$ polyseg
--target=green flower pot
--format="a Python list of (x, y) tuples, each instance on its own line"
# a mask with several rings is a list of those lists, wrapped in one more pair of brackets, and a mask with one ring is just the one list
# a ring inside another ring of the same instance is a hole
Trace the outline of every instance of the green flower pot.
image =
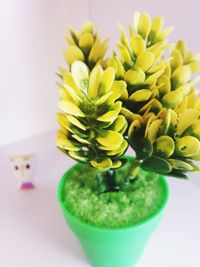
[[(130, 227), (115, 229), (102, 228), (93, 226), (86, 223), (77, 218), (69, 212), (66, 208), (63, 203), (62, 194), (64, 185), (66, 180), (69, 176), (70, 169), (68, 170), (61, 179), (58, 188), (58, 199), (66, 220), (68, 224), (72, 230), (78, 238), (87, 258), (93, 267), (133, 267), (138, 261), (142, 254), (146, 244), (152, 234), (160, 222), (162, 217), (165, 206), (168, 199), (168, 187), (165, 178), (163, 177), (160, 178), (165, 189), (165, 196), (161, 205), (159, 209), (152, 215), (138, 223), (133, 225)], [(78, 168), (79, 164), (77, 164), (72, 168)]]

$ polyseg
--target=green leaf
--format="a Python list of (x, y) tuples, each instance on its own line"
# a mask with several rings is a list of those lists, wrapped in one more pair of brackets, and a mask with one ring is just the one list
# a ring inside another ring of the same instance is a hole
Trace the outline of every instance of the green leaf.
[(188, 163), (184, 161), (176, 159), (168, 159), (168, 161), (171, 165), (173, 169), (183, 171), (192, 171), (193, 169), (193, 167)]
[(131, 141), (131, 137), (129, 142), (132, 148), (135, 150), (137, 159), (144, 159), (148, 158), (152, 155), (153, 151), (153, 147), (150, 141), (146, 138), (133, 138)]
[(170, 164), (165, 160), (159, 157), (150, 157), (152, 158), (147, 158), (141, 165), (142, 168), (148, 171), (152, 171), (153, 172), (167, 174), (165, 173), (170, 173), (172, 170), (172, 168)]
[(173, 177), (182, 179), (186, 179), (187, 181), (188, 177), (188, 176), (181, 172), (176, 171), (178, 170), (173, 170), (172, 172), (165, 174), (165, 175)]

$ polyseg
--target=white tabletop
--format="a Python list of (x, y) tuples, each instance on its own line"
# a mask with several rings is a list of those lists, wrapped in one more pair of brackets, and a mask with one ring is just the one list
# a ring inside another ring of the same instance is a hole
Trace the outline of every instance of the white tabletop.
[[(0, 183), (0, 266), (7, 267), (89, 267), (77, 241), (69, 229), (64, 220), (56, 199), (56, 189), (59, 179), (62, 175), (74, 162), (56, 149), (55, 144), (55, 134), (49, 134), (11, 145), (5, 146), (0, 148), (0, 168), (1, 172)], [(200, 267), (200, 174), (190, 174), (190, 181), (184, 181), (172, 178), (168, 178), (170, 189), (170, 199), (162, 222), (148, 244), (142, 257), (137, 267)], [(17, 189), (16, 181), (11, 172), (8, 160), (8, 155), (23, 152), (29, 153), (36, 152), (38, 159), (38, 180), (36, 189), (23, 192)]]

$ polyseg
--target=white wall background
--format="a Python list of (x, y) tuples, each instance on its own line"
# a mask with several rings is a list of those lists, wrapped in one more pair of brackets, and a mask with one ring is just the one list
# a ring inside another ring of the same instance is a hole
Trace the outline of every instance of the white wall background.
[(61, 50), (65, 47), (64, 35), (66, 32), (66, 26), (68, 23), (78, 27), (86, 20), (88, 20), (88, 9), (87, 0), (75, 0), (71, 1), (59, 0), (6, 0), (4, 1), (0, 0), (0, 67), (0, 144), (12, 142), (49, 131), (57, 127), (55, 118), (57, 97), (58, 98), (57, 86), (55, 85), (56, 77), (55, 73), (59, 65), (64, 63)]
[(57, 89), (55, 84), (56, 78), (54, 74), (60, 64), (64, 63), (61, 51), (65, 46), (64, 35), (66, 32), (66, 25), (70, 24), (79, 29), (82, 23), (91, 18), (99, 29), (100, 27), (102, 36), (106, 38), (111, 37), (111, 45), (113, 48), (116, 40), (119, 37), (117, 25), (118, 21), (127, 28), (128, 24), (132, 23), (133, 13), (136, 11), (145, 11), (149, 12), (151, 16), (157, 15), (161, 15), (165, 17), (166, 26), (175, 26), (175, 32), (170, 36), (170, 41), (174, 41), (180, 39), (184, 39), (187, 43), (189, 48), (200, 53), (200, 37), (199, 32), (200, 18), (199, 14), (200, 6), (199, 0), (184, 1), (180, 0), (108, 0), (5, 0), (0, 0), (0, 71), (0, 145), (16, 141), (52, 130), (57, 127), (55, 117), (58, 94)]

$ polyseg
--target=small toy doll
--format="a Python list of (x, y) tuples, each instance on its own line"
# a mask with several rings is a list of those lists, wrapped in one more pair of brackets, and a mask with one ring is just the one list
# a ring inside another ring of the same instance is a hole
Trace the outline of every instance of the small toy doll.
[(12, 169), (14, 175), (18, 180), (19, 188), (23, 190), (27, 190), (35, 188), (34, 182), (35, 178), (35, 156), (34, 154), (30, 154), (28, 155), (13, 155), (9, 156), (10, 161)]

